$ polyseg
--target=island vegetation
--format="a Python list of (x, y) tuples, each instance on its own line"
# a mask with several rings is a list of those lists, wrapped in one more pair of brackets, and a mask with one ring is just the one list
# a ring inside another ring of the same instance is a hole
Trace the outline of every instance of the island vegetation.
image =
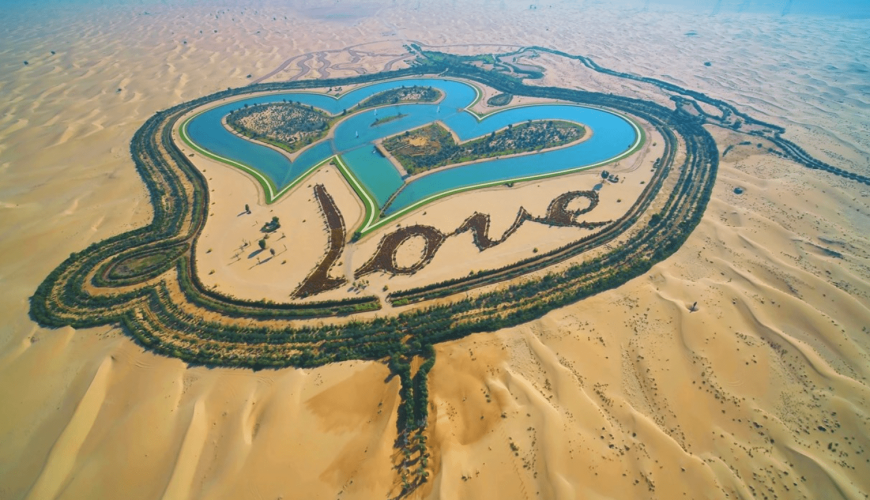
[[(338, 120), (347, 115), (347, 109), (337, 115), (331, 115), (322, 110), (305, 104), (284, 100), (283, 101), (244, 106), (229, 113), (226, 118), (226, 124), (233, 131), (248, 138), (271, 145), (292, 153), (320, 140), (327, 135), (330, 129)], [(375, 94), (357, 105), (358, 110), (395, 104), (435, 102), (442, 97), (441, 91), (432, 87), (424, 86), (402, 87)], [(371, 126), (377, 126), (407, 116), (400, 113), (376, 119)]]
[(404, 86), (378, 93), (360, 102), (358, 108), (365, 108), (378, 107), (388, 105), (414, 103), (429, 103), (438, 101), (442, 96), (442, 92), (435, 88), (427, 86), (419, 86), (416, 85), (408, 87)]
[(377, 118), (370, 126), (373, 127), (379, 126), (402, 118), (408, 115), (399, 113), (399, 114), (390, 115)]
[(457, 143), (452, 134), (441, 125), (436, 123), (387, 138), (382, 143), (385, 150), (395, 157), (411, 176), (435, 168), (483, 159), (530, 152), (565, 145), (581, 139), (585, 133), (584, 127), (571, 122), (551, 121), (531, 121), (516, 126), (510, 125), (505, 129), (465, 143)]
[(507, 93), (501, 93), (495, 95), (491, 97), (486, 101), (488, 106), (497, 107), (505, 106), (511, 103), (514, 95)]
[(324, 112), (311, 106), (292, 102), (280, 102), (278, 103), (267, 103), (250, 106), (246, 105), (242, 108), (231, 112), (226, 118), (227, 125), (236, 132), (246, 137), (278, 147), (288, 152), (293, 153), (306, 146), (321, 139), (327, 134), (333, 118)]

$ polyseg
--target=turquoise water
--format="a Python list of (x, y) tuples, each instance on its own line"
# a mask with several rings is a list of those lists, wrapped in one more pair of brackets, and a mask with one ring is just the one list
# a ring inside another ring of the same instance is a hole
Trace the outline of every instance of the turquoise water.
[[(380, 207), (393, 197), (384, 213), (389, 215), (428, 197), (487, 182), (504, 182), (531, 175), (552, 174), (609, 160), (627, 151), (636, 141), (637, 133), (633, 125), (620, 116), (599, 109), (563, 104), (536, 105), (510, 109), (490, 115), (480, 121), (464, 109), (474, 101), (477, 92), (468, 84), (447, 80), (426, 78), (384, 82), (356, 89), (337, 99), (325, 95), (295, 92), (256, 97), (223, 105), (207, 111), (190, 121), (187, 127), (188, 136), (202, 148), (257, 169), (272, 180), (279, 190), (295, 180), (311, 167), (334, 154), (339, 154), (348, 167), (373, 196)], [(376, 140), (437, 121), (443, 122), (463, 141), (483, 136), (512, 124), (549, 119), (573, 121), (591, 128), (592, 136), (582, 143), (558, 150), (510, 158), (494, 159), (460, 167), (437, 170), (427, 175), (405, 180), (390, 162), (375, 152), (373, 144)], [(292, 163), (280, 152), (239, 137), (226, 130), (220, 120), (231, 111), (248, 105), (286, 100), (308, 104), (334, 114), (350, 108), (370, 96), (403, 85), (432, 86), (443, 91), (446, 97), (438, 104), (411, 104), (386, 106), (354, 115), (334, 127), (334, 137), (317, 144), (302, 153)], [(408, 115), (372, 128), (372, 121), (396, 114)]]

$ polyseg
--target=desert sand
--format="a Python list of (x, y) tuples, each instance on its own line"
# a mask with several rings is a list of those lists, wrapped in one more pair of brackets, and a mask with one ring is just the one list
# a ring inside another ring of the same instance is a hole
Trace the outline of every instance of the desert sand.
[[(399, 383), (382, 363), (356, 361), (309, 369), (259, 371), (195, 367), (145, 351), (117, 328), (42, 329), (28, 317), (28, 296), (69, 253), (150, 221), (149, 196), (127, 152), (133, 132), (156, 111), (227, 87), (262, 81), (341, 76), (401, 67), (410, 57), (401, 44), (415, 41), (458, 53), (496, 52), (534, 44), (592, 57), (605, 67), (663, 79), (724, 99), (758, 118), (787, 127), (789, 138), (824, 161), (867, 176), (870, 171), (870, 122), (868, 21), (794, 13), (681, 11), (671, 9), (559, 3), (529, 11), (527, 2), (390, 2), (321, 6), (311, 2), (272, 4), (48, 4), (11, 7), (3, 16), (0, 49), (0, 298), (0, 499), (157, 498), (390, 498), (400, 491), (395, 443)], [(716, 187), (702, 222), (680, 250), (640, 278), (521, 326), (437, 345), (437, 361), (429, 377), (431, 477), (413, 498), (865, 498), (870, 488), (870, 341), (870, 189), (787, 161), (752, 145), (734, 147), (721, 161)], [(317, 256), (327, 241), (308, 186), (268, 207), (251, 179), (217, 164), (203, 165), (214, 193), (212, 211), (226, 233), (208, 228), (200, 246), (202, 278), (246, 296), (285, 298), (298, 278), (280, 256), (250, 270), (246, 252), (232, 265), (233, 247), (275, 213), (296, 222), (308, 242), (292, 250)], [(553, 55), (527, 61), (547, 68), (544, 84), (608, 91), (670, 103), (655, 89), (615, 81)], [(490, 260), (462, 265), (480, 267), (528, 250), (531, 239), (558, 246), (561, 230), (529, 225)], [(363, 212), (338, 175), (330, 168), (316, 174), (336, 199), (348, 224)], [(515, 203), (537, 213), (561, 190), (546, 184), (514, 187)], [(447, 271), (437, 260), (466, 260), (474, 248), (461, 237), (449, 240), (429, 268), (408, 281)], [(451, 209), (459, 197), (407, 219), (449, 225), (467, 216)], [(744, 139), (711, 127), (721, 145)], [(580, 174), (565, 179), (585, 186), (594, 175)], [(477, 193), (495, 203), (504, 197), (496, 190)], [(493, 220), (494, 228), (510, 225), (513, 213)], [(380, 290), (387, 278), (371, 276), (372, 289)], [(245, 202), (254, 213), (239, 218)]]

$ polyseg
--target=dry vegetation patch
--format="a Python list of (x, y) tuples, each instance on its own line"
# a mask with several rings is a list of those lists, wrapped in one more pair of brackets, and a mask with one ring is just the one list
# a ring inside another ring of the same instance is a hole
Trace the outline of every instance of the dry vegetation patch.
[(330, 116), (314, 107), (292, 102), (281, 102), (250, 106), (246, 105), (241, 109), (231, 112), (226, 119), (227, 125), (238, 133), (250, 138), (271, 144), (292, 153), (324, 137), (328, 132), (331, 120)]

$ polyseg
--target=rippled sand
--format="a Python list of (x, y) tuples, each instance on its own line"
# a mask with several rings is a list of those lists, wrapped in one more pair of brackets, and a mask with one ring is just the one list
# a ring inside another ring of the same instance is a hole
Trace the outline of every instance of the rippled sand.
[[(115, 328), (45, 330), (28, 319), (28, 298), (45, 276), (73, 251), (150, 221), (150, 200), (128, 154), (130, 137), (153, 112), (218, 90), (251, 82), (348, 75), (401, 67), (407, 57), (401, 45), (413, 40), (465, 54), (540, 44), (592, 57), (603, 66), (667, 80), (730, 101), (745, 111), (788, 128), (788, 137), (829, 164), (870, 174), (870, 43), (866, 20), (756, 14), (667, 14), (655, 9), (608, 11), (596, 5), (560, 3), (529, 12), (527, 2), (461, 4), (449, 2), (390, 2), (324, 7), (305, 2), (220, 9), (206, 4), (96, 6), (75, 10), (64, 4), (9, 8), (0, 24), (0, 307), (0, 498), (380, 498), (399, 493), (400, 484), (393, 465), (398, 381), (379, 363), (350, 362), (309, 370), (252, 371), (202, 368), (147, 353)], [(870, 488), (868, 359), (870, 319), (869, 189), (780, 159), (752, 146), (737, 146), (723, 159), (708, 213), (682, 249), (641, 278), (518, 327), (440, 345), (430, 380), (432, 476), (419, 498), (864, 498)], [(552, 55), (527, 62), (548, 67), (545, 84), (577, 86), (669, 101), (652, 88), (614, 81)], [(713, 129), (722, 142), (736, 139)], [(347, 202), (347, 222), (356, 216)]]

